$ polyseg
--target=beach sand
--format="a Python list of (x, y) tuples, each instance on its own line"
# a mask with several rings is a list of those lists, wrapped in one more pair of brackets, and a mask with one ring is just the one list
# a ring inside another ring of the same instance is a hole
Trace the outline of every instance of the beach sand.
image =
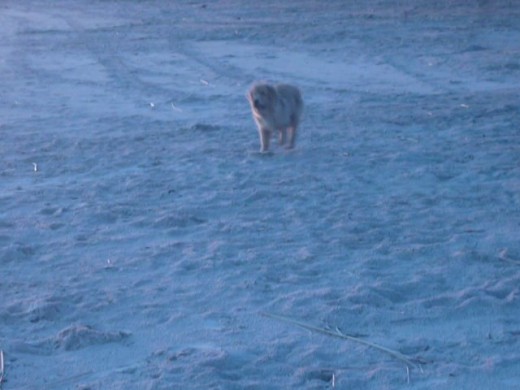
[[(0, 4), (0, 344), (4, 357), (4, 389), (518, 389), (520, 385), (520, 5), (512, 1), (419, 1), (373, 0), (365, 2), (327, 1), (77, 1), (5, 0)], [(295, 151), (274, 146), (271, 154), (258, 154), (259, 138), (244, 94), (254, 80), (291, 83), (301, 87), (306, 107)], [(362, 343), (357, 339), (399, 352), (408, 361)], [(358, 338), (340, 339), (340, 333)]]

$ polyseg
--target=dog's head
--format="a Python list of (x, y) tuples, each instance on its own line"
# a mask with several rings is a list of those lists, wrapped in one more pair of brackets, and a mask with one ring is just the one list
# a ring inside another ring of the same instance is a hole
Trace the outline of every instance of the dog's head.
[(249, 91), (247, 96), (251, 106), (253, 110), (261, 114), (272, 111), (274, 107), (276, 98), (276, 91), (274, 87), (270, 85), (266, 84), (255, 84)]

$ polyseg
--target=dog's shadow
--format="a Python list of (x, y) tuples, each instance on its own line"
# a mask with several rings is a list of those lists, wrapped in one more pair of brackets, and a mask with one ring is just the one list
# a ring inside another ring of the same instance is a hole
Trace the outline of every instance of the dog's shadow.
[(285, 156), (297, 154), (297, 151), (294, 149), (281, 149), (280, 151), (276, 152), (270, 150), (265, 152), (257, 151), (249, 151), (247, 154), (250, 156), (258, 158), (271, 158), (277, 156)]
[(272, 151), (266, 151), (264, 152), (256, 150), (257, 151), (249, 151), (248, 154), (250, 156), (258, 158), (266, 158), (275, 156), (275, 154), (277, 154)]

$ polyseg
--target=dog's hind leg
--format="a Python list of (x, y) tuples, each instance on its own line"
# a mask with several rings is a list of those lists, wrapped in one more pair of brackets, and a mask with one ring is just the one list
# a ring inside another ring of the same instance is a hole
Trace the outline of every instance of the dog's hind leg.
[(287, 129), (288, 137), (288, 144), (285, 148), (290, 149), (294, 148), (296, 139), (296, 131), (297, 127), (296, 126), (292, 126)]
[(284, 128), (280, 128), (279, 131), (279, 145), (284, 145), (286, 141), (286, 129)]

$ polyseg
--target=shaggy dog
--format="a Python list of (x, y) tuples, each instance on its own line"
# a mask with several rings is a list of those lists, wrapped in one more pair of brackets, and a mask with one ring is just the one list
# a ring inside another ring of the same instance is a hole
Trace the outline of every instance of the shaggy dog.
[(265, 83), (257, 83), (251, 87), (247, 95), (251, 108), (254, 119), (258, 127), (260, 138), (261, 147), (260, 152), (268, 152), (270, 140), (272, 134), (275, 130), (279, 131), (279, 139), (280, 145), (284, 145), (287, 141), (287, 149), (293, 148), (295, 144), (296, 133), (303, 110), (303, 101), (299, 89), (293, 86), (285, 84), (272, 85)]

